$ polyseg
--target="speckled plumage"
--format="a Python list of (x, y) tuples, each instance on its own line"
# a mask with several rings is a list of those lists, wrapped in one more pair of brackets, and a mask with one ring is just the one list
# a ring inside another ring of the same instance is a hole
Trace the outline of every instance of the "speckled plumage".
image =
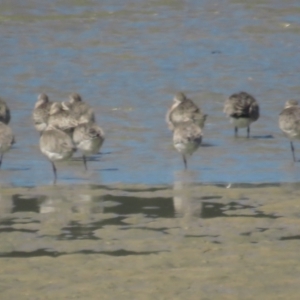
[(14, 137), (14, 136), (10, 127), (4, 123), (2, 122), (0, 122), (0, 168), (1, 166), (4, 153), (8, 151), (11, 147), (14, 142), (15, 142)]
[(69, 159), (73, 154), (76, 149), (71, 138), (68, 134), (63, 131), (56, 128), (49, 124), (48, 126), (43, 132), (40, 138), (40, 144), (39, 142), (41, 152), (51, 161), (54, 175), (54, 183), (55, 185), (57, 176), (56, 173), (55, 161), (60, 161)]
[(38, 99), (35, 105), (32, 116), (36, 130), (39, 132), (41, 132), (45, 130), (48, 124), (48, 121), (50, 109), (52, 105), (52, 102), (50, 102), (48, 96), (45, 94), (38, 94)]
[(69, 101), (65, 102), (63, 102), (63, 106), (67, 109), (69, 110), (72, 115), (78, 122), (78, 124), (82, 124), (90, 122), (95, 122), (95, 117), (93, 109), (86, 103), (82, 101), (82, 99), (80, 95), (76, 93), (74, 93), (69, 96)]
[(279, 117), (279, 128), (287, 135), (290, 140), (290, 144), (293, 157), (293, 160), (296, 161), (295, 154), (295, 152), (293, 142), (294, 139), (300, 139), (300, 107), (298, 106), (298, 102), (294, 100), (290, 100), (288, 101), (287, 101), (284, 108), (280, 114)]
[(85, 169), (87, 169), (86, 160), (86, 156), (96, 154), (98, 153), (104, 141), (104, 133), (102, 129), (95, 123), (87, 123), (79, 125), (75, 128), (73, 135), (73, 140), (77, 148), (78, 149), (82, 152)]
[(63, 131), (68, 132), (73, 129), (78, 125), (78, 122), (74, 116), (68, 110), (64, 109), (61, 103), (53, 103), (51, 106), (49, 114), (48, 123), (48, 124), (53, 126), (54, 127)]
[(170, 130), (174, 130), (175, 126), (180, 123), (189, 122), (193, 122), (198, 125), (203, 129), (207, 116), (203, 114), (201, 110), (192, 100), (187, 98), (185, 94), (179, 91), (174, 98), (174, 103), (168, 111), (166, 117), (166, 121)]
[(259, 106), (255, 98), (251, 95), (245, 92), (242, 92), (231, 95), (225, 102), (223, 112), (230, 118), (235, 127), (235, 134), (237, 137), (238, 128), (242, 128), (247, 127), (247, 137), (251, 136), (250, 135), (250, 124), (255, 121), (259, 118)]
[(187, 167), (187, 157), (192, 155), (198, 148), (200, 145), (202, 141), (202, 132), (201, 127), (196, 124), (193, 122), (185, 122), (183, 123), (176, 124), (174, 128), (173, 135), (173, 144), (177, 151), (182, 155), (185, 167), (186, 169)]

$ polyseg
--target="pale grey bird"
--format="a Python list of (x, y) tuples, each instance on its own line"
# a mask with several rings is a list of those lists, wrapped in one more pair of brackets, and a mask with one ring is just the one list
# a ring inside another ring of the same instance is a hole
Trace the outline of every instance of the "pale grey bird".
[(174, 102), (168, 111), (166, 115), (166, 121), (170, 130), (174, 130), (174, 128), (177, 124), (185, 122), (193, 122), (198, 125), (203, 130), (207, 115), (203, 114), (201, 110), (192, 100), (187, 98), (185, 94), (181, 92), (177, 92), (173, 100)]
[(290, 144), (294, 163), (296, 161), (294, 145), (293, 144), (293, 140), (296, 139), (300, 139), (300, 108), (298, 104), (298, 101), (294, 100), (290, 100), (285, 103), (285, 106), (279, 116), (279, 127), (287, 136), (290, 140)]
[(184, 164), (185, 169), (187, 169), (187, 158), (193, 154), (199, 147), (202, 141), (202, 131), (201, 127), (193, 122), (189, 121), (191, 122), (187, 122), (176, 124), (173, 131), (173, 144), (176, 149), (182, 156)]
[(2, 163), (4, 153), (5, 153), (11, 148), (12, 144), (14, 144), (15, 143), (14, 136), (10, 127), (2, 122), (0, 122), (0, 168)]
[(95, 122), (95, 117), (93, 109), (86, 103), (82, 101), (82, 99), (80, 95), (76, 93), (73, 93), (69, 95), (69, 101), (63, 102), (62, 104), (64, 108), (70, 111), (70, 112), (78, 122), (80, 124), (82, 124), (90, 122)]
[(233, 123), (235, 132), (236, 138), (238, 134), (238, 128), (243, 128), (247, 127), (247, 138), (251, 137), (250, 136), (250, 124), (258, 120), (259, 116), (259, 106), (255, 98), (251, 95), (245, 92), (242, 92), (231, 95), (225, 102), (223, 111), (230, 119), (231, 123)]
[(50, 102), (48, 96), (43, 93), (38, 95), (38, 99), (35, 105), (32, 116), (36, 130), (39, 132), (41, 132), (45, 130), (48, 124), (49, 115), (50, 109), (52, 105), (52, 102)]
[(87, 123), (79, 125), (75, 128), (73, 135), (73, 140), (77, 149), (81, 151), (85, 168), (87, 171), (86, 156), (92, 155), (98, 153), (104, 141), (104, 133), (102, 129), (95, 123)]
[(48, 125), (41, 135), (39, 144), (41, 152), (48, 158), (52, 165), (53, 172), (54, 176), (53, 184), (55, 184), (57, 179), (57, 170), (55, 164), (56, 161), (62, 161), (71, 158), (76, 149), (71, 138), (68, 134), (63, 131), (58, 129), (51, 125)]
[(6, 103), (3, 99), (0, 98), (0, 122), (4, 122), (2, 123), (7, 124), (10, 122), (11, 114), (10, 116), (10, 111)]
[(75, 117), (69, 112), (71, 111), (66, 110), (61, 103), (55, 102), (51, 105), (51, 107), (49, 113), (48, 124), (51, 125), (56, 128), (66, 132), (71, 135), (71, 133), (75, 127), (79, 124)]

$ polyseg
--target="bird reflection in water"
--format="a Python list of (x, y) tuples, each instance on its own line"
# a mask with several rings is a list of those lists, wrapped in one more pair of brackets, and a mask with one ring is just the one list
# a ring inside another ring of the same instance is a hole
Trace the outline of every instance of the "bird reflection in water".
[(186, 171), (178, 171), (174, 173), (173, 198), (173, 202), (176, 213), (176, 216), (181, 217), (193, 218), (194, 217), (199, 218), (201, 213), (201, 202), (199, 201), (199, 197), (198, 192), (196, 198), (196, 191), (195, 184), (197, 176), (196, 172), (188, 170)]

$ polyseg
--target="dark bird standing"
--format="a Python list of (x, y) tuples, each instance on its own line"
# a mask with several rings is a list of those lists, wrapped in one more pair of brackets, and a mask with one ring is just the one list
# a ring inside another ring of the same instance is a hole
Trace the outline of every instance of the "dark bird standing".
[(247, 127), (247, 138), (251, 137), (250, 136), (250, 124), (255, 121), (259, 118), (259, 106), (255, 98), (251, 95), (245, 92), (242, 92), (231, 95), (225, 102), (224, 107), (224, 112), (230, 119), (234, 126), (235, 134), (237, 138), (238, 132), (238, 128), (243, 128)]

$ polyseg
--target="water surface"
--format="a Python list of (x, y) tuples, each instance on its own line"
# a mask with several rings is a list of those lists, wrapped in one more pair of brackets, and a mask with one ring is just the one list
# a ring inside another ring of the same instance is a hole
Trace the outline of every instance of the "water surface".
[[(100, 299), (143, 299), (299, 299), (299, 199), (300, 165), (293, 163), (288, 141), (278, 130), (278, 115), (287, 99), (297, 99), (300, 89), (298, 77), (300, 54), (300, 4), (296, 1), (182, 1), (154, 0), (72, 1), (68, 0), (45, 2), (12, 0), (1, 4), (0, 16), (1, 96), (7, 101), (12, 113), (11, 124), (18, 142), (5, 156), (1, 167), (0, 220), (1, 299)], [(65, 100), (70, 92), (77, 92), (94, 107), (98, 122), (107, 134), (101, 154), (89, 159), (87, 173), (77, 152), (74, 160), (58, 164), (58, 185), (53, 188), (51, 165), (39, 151), (39, 137), (32, 124), (31, 115), (37, 95), (42, 92), (47, 93), (52, 100)], [(189, 171), (184, 171), (180, 155), (172, 147), (172, 137), (164, 121), (166, 110), (171, 104), (173, 96), (179, 90), (183, 91), (199, 105), (208, 116), (203, 145), (189, 161)], [(238, 139), (233, 137), (233, 128), (222, 112), (224, 100), (231, 94), (242, 90), (252, 93), (261, 105), (261, 118), (251, 126), (251, 138), (246, 140), (246, 130), (240, 130)], [(295, 142), (296, 154), (300, 159), (300, 146)]]
[[(291, 163), (291, 155), (288, 142), (280, 132), (277, 123), (278, 115), (287, 99), (296, 98), (300, 89), (297, 76), (299, 55), (299, 4), (295, 1), (283, 2), (277, 1), (257, 1), (250, 5), (243, 1), (214, 2), (208, 1), (112, 1), (108, 3), (58, 1), (41, 4), (36, 1), (11, 1), (2, 8), (0, 17), (1, 57), (0, 65), (3, 72), (1, 82), (1, 95), (8, 103), (12, 111), (12, 124), (17, 140), (16, 148), (5, 156), (1, 181), (19, 186), (32, 186), (52, 183), (51, 167), (39, 151), (37, 134), (32, 126), (31, 113), (38, 93), (45, 92), (54, 100), (65, 100), (70, 92), (79, 92), (95, 109), (98, 122), (103, 128), (107, 136), (100, 161), (89, 163), (89, 173), (84, 173), (80, 163), (63, 164), (59, 169), (59, 182), (70, 184), (88, 182), (108, 184), (118, 182), (152, 184), (172, 184), (174, 172), (183, 168), (181, 158), (172, 147), (172, 137), (164, 122), (165, 110), (170, 106), (174, 93), (179, 90), (186, 92), (209, 116), (204, 134), (204, 143), (210, 147), (201, 147), (189, 162), (189, 168), (197, 173), (197, 181), (211, 183), (222, 182), (226, 183), (239, 182), (299, 182), (299, 167)], [(245, 139), (245, 130), (240, 130), (240, 139), (233, 139), (233, 129), (222, 112), (223, 101), (231, 94), (241, 90), (248, 91), (258, 98), (261, 108), (261, 117), (251, 128), (252, 140)]]

